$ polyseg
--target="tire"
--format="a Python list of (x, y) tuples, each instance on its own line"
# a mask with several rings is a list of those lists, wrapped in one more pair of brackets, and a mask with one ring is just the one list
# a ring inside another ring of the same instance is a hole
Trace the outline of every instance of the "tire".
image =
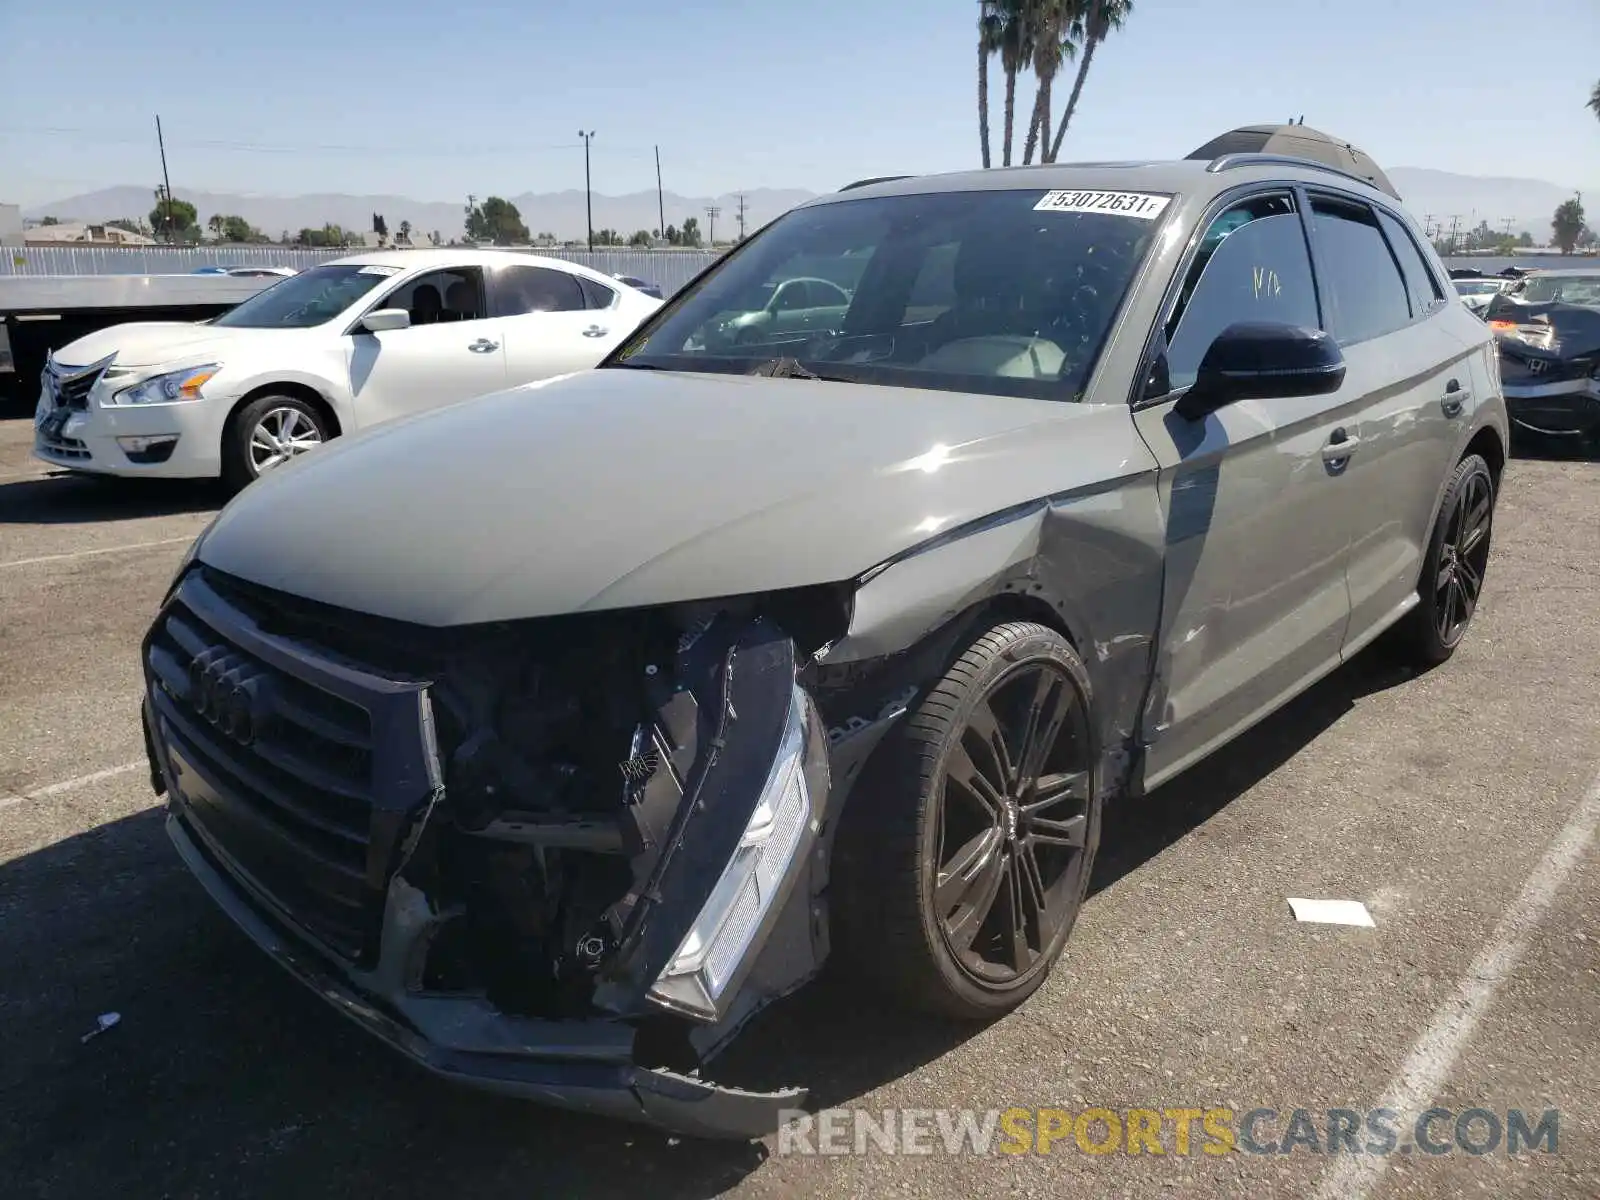
[(1442, 664), (1451, 657), (1464, 638), (1481, 597), (1491, 544), (1494, 508), (1497, 497), (1494, 477), (1483, 457), (1472, 453), (1460, 461), (1447, 484), (1430, 538), (1418, 584), (1419, 602), (1395, 627), (1387, 643), (1392, 658), (1422, 669)]
[[(267, 470), (330, 440), (335, 434), (327, 417), (312, 404), (298, 397), (283, 395), (265, 395), (251, 401), (232, 415), (224, 431), (222, 449), (222, 478), (230, 493), (242, 490)], [(276, 462), (266, 459), (257, 432), (273, 439), (278, 429), (293, 433), (298, 447)]]
[[(973, 640), (876, 752), (844, 811), (833, 858), (832, 932), (844, 963), (904, 1004), (940, 1015), (973, 1020), (992, 1019), (1018, 1006), (1039, 987), (1061, 952), (1086, 894), (1101, 827), (1098, 757), (1088, 676), (1079, 657), (1061, 635), (1041, 624), (1014, 622), (996, 625)], [(1052, 802), (1024, 782), (1011, 788), (1011, 802), (997, 806), (976, 787), (955, 782), (977, 764), (990, 768), (971, 773), (995, 778), (1005, 768), (985, 754), (981, 730), (993, 717), (1012, 758), (1023, 740), (1028, 700), (1062, 717), (1039, 768), (1041, 782), (1064, 798)], [(1005, 935), (1017, 910), (1024, 915), (1022, 946)], [(1041, 894), (1049, 903), (1029, 917), (1030, 898)], [(970, 948), (957, 953), (964, 936)]]

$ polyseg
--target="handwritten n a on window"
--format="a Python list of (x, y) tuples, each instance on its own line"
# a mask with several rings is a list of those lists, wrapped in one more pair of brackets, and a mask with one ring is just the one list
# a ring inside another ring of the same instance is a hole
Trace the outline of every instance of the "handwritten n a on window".
[(1258, 266), (1253, 268), (1253, 285), (1255, 298), (1260, 300), (1263, 296), (1274, 298), (1280, 295), (1282, 291), (1281, 281), (1276, 271), (1269, 267)]

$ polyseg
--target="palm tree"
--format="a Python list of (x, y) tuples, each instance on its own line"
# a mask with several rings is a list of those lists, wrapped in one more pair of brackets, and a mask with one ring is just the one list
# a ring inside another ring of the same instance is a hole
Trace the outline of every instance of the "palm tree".
[(1074, 85), (1046, 161), (1055, 163), (1067, 129), (1077, 106), (1096, 49), (1111, 33), (1122, 28), (1132, 10), (1132, 0), (1081, 0), (1072, 31), (1083, 48)]
[(1597, 82), (1594, 86), (1586, 105), (1594, 112), (1597, 119), (1600, 119), (1600, 82)]
[(994, 10), (993, 0), (979, 0), (978, 43), (978, 114), (983, 168), (988, 169), (991, 165), (991, 156), (989, 122), (989, 88), (988, 79), (989, 59), (999, 52), (1001, 41), (1001, 22)]
[(408, 245), (410, 244), (411, 225), (409, 220), (402, 220), (399, 226), (400, 241)]
[(1036, 5), (1033, 68), (1038, 88), (1024, 148), (1023, 164), (1031, 163), (1037, 145), (1040, 149), (1040, 162), (1051, 161), (1046, 157), (1051, 141), (1052, 84), (1063, 64), (1074, 56), (1077, 48), (1074, 39), (1078, 11), (1082, 8), (1082, 0), (1038, 0)]
[(1005, 75), (1004, 124), (1002, 147), (1002, 165), (1010, 167), (1014, 130), (1016, 81), (1018, 75), (1030, 62), (1033, 56), (1034, 13), (1039, 0), (991, 0), (990, 10), (997, 24), (996, 37), (998, 52)]
[(207, 226), (220, 242), (224, 227), (224, 218), (219, 214), (214, 214), (208, 219)]

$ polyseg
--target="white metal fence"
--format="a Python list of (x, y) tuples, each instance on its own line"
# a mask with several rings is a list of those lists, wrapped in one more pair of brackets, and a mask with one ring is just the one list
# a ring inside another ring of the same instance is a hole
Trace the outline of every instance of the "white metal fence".
[[(0, 254), (0, 276), (138, 274), (188, 274), (202, 266), (287, 266), (301, 269), (360, 251), (302, 249), (266, 246), (156, 247), (30, 246), (5, 248)], [(563, 250), (505, 250), (509, 254), (539, 254), (571, 261), (608, 274), (628, 275), (656, 284), (668, 295), (682, 287), (720, 253), (704, 250)]]

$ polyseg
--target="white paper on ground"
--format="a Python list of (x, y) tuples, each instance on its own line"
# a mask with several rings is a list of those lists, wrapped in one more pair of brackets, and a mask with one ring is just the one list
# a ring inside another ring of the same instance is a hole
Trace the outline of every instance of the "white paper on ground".
[(1359, 901), (1289, 898), (1288, 903), (1297, 922), (1323, 923), (1367, 927), (1376, 926), (1365, 904)]

